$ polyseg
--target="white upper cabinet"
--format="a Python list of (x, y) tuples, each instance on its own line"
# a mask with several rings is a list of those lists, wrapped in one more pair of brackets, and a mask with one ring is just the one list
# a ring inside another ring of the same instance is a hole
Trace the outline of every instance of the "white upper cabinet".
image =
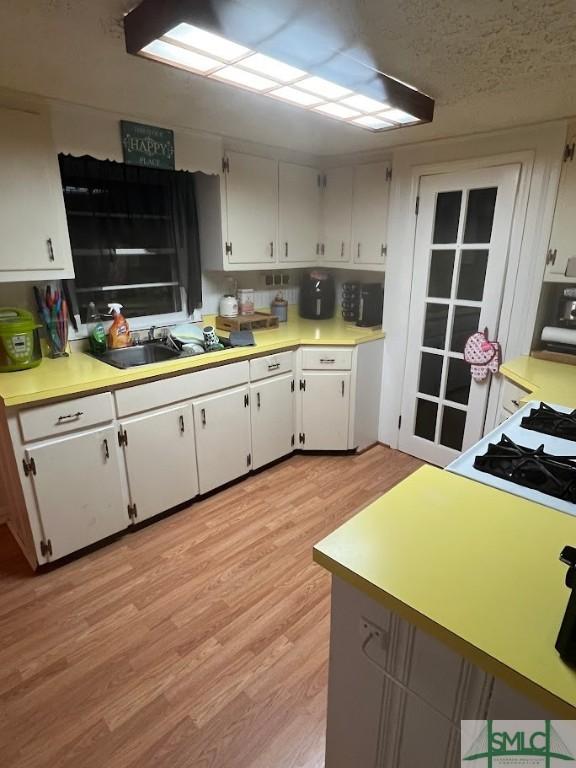
[(350, 263), (350, 247), (352, 208), (353, 167), (342, 167), (329, 170), (325, 174), (325, 183), (323, 199), (323, 230), (324, 261), (328, 263)]
[(319, 253), (321, 210), (321, 192), (320, 183), (321, 179), (318, 169), (289, 163), (279, 162), (279, 261), (292, 265), (304, 264), (318, 261)]
[(226, 166), (225, 175), (226, 203), (227, 220), (226, 225), (227, 236), (224, 245), (224, 252), (230, 265), (241, 264), (274, 264), (277, 259), (278, 183), (278, 164), (276, 160), (230, 152), (225, 159)]
[(354, 167), (352, 222), (352, 260), (355, 265), (373, 265), (383, 270), (385, 264), (387, 244), (387, 226), (390, 180), (390, 163), (374, 163)]
[[(546, 262), (545, 281), (554, 282), (576, 282), (576, 152), (570, 153), (570, 149), (576, 145), (576, 133), (568, 141), (569, 155), (563, 165), (556, 204), (549, 250)], [(574, 271), (571, 277), (566, 277), (569, 261)]]
[(52, 143), (48, 120), (42, 115), (4, 108), (0, 108), (0, 228), (2, 235), (0, 242), (0, 281), (11, 281), (73, 277), (72, 259), (56, 151)]
[(198, 483), (192, 405), (187, 404), (123, 420), (120, 425), (124, 436), (126, 467), (134, 522), (138, 523), (191, 499), (198, 494)]

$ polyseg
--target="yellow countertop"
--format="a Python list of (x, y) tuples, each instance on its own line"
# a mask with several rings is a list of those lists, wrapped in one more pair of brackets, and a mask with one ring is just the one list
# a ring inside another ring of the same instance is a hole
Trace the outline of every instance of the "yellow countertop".
[(560, 660), (554, 645), (570, 592), (564, 584), (566, 567), (558, 560), (563, 545), (576, 543), (576, 520), (571, 516), (426, 465), (328, 536), (314, 548), (314, 561), (443, 641), (480, 666), (531, 696), (553, 712), (568, 718), (576, 718), (576, 673)]
[(37, 368), (22, 371), (0, 374), (0, 394), (5, 406), (9, 407), (97, 390), (120, 387), (129, 384), (236, 361), (301, 345), (353, 345), (384, 338), (382, 329), (360, 328), (339, 318), (320, 321), (305, 320), (291, 313), (287, 323), (281, 323), (278, 328), (253, 332), (257, 346), (230, 349), (123, 370), (115, 368), (84, 353), (75, 351), (67, 358), (54, 359), (45, 358)]
[(522, 399), (523, 403), (534, 398), (576, 409), (576, 366), (559, 363), (540, 359), (529, 356), (522, 356), (503, 363), (500, 370), (505, 377), (530, 393)]

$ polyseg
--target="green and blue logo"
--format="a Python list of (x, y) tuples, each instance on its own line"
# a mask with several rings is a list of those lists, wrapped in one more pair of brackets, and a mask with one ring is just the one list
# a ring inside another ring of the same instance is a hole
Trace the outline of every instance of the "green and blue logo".
[(524, 721), (524, 727), (507, 730), (494, 724), (512, 722), (517, 726), (519, 721), (499, 721), (487, 720), (473, 743), (462, 755), (462, 765), (482, 761), (474, 764), (477, 767), (495, 768), (499, 766), (521, 765), (540, 766), (547, 768), (557, 765), (556, 761), (568, 761), (575, 762), (574, 756), (549, 720), (539, 721)]

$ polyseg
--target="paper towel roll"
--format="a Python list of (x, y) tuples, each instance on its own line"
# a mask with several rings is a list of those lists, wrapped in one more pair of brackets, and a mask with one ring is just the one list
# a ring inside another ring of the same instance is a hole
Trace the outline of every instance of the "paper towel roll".
[(547, 326), (542, 329), (541, 340), (544, 342), (553, 342), (576, 346), (576, 328), (567, 328), (551, 326)]

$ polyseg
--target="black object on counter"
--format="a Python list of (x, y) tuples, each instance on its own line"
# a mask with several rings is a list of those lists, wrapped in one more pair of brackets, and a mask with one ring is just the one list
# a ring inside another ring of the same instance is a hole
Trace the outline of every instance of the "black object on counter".
[(560, 561), (569, 566), (565, 580), (566, 585), (571, 591), (568, 603), (558, 636), (556, 642), (555, 647), (563, 661), (572, 664), (576, 664), (576, 548), (569, 546), (565, 546), (560, 555)]
[(231, 331), (229, 336), (229, 340), (230, 346), (235, 347), (254, 346), (255, 342), (254, 337), (252, 331), (248, 330), (241, 330), (239, 331)]
[(328, 319), (333, 317), (335, 306), (335, 291), (334, 280), (331, 274), (323, 270), (315, 269), (304, 274), (301, 279), (299, 298), (299, 313), (302, 318), (311, 319)]
[(372, 327), (382, 325), (383, 308), (384, 288), (383, 283), (368, 283), (361, 285), (357, 326), (362, 327)]

